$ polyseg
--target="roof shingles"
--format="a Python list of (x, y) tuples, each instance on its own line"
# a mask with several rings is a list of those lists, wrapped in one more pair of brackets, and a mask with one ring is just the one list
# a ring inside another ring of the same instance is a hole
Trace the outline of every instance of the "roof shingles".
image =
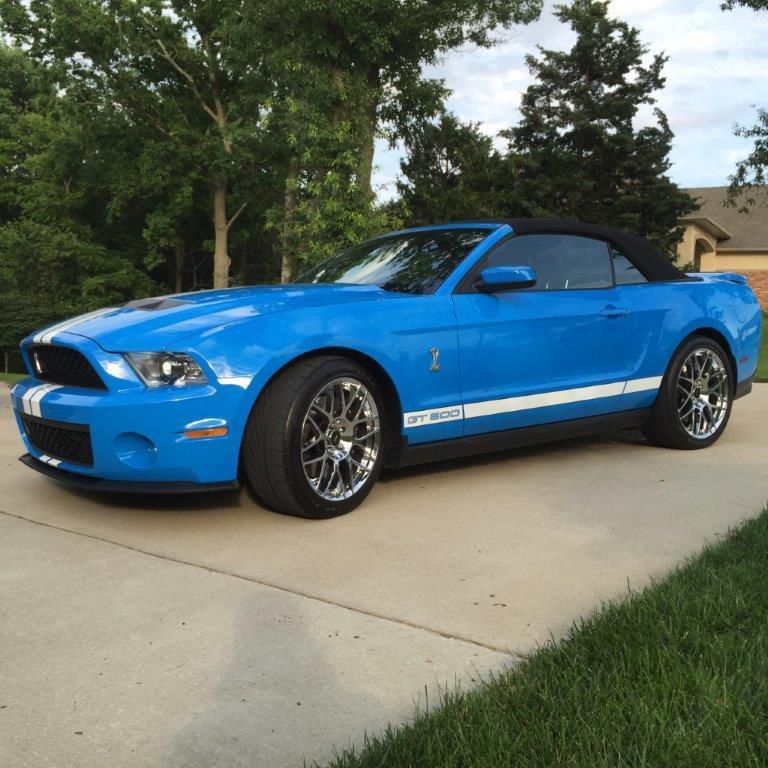
[(736, 207), (723, 205), (727, 198), (727, 187), (704, 187), (685, 190), (700, 203), (700, 208), (682, 219), (685, 221), (694, 221), (705, 217), (731, 236), (727, 239), (723, 239), (718, 246), (718, 251), (741, 250), (739, 251), (768, 250), (768, 189), (758, 190), (754, 196), (757, 202), (746, 213), (739, 211), (740, 205), (738, 201)]

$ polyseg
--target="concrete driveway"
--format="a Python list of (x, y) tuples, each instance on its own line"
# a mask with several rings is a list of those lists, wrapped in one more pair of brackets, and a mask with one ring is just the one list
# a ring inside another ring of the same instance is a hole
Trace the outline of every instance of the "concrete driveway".
[(753, 395), (737, 403), (726, 436), (709, 451), (679, 452), (650, 448), (635, 434), (570, 442), (388, 474), (359, 511), (338, 520), (314, 522), (280, 516), (257, 507), (247, 492), (191, 499), (119, 498), (86, 495), (61, 488), (17, 463), (20, 448), (5, 392), (0, 392), (0, 751), (4, 766), (290, 766), (329, 759), (334, 749), (361, 742), (363, 734), (409, 718), (414, 702), (434, 701), (436, 684), (471, 684), (478, 674), (507, 665), (606, 600), (662, 574), (709, 539), (761, 508), (768, 497), (768, 385), (756, 385)]

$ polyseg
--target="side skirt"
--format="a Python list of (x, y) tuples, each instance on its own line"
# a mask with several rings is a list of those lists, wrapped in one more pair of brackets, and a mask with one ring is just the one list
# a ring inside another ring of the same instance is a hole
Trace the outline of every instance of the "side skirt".
[(751, 393), (755, 374), (737, 383), (735, 390), (734, 401)]
[(520, 428), (409, 446), (405, 437), (399, 454), (389, 465), (395, 467), (399, 467), (470, 456), (477, 454), (499, 451), (531, 445), (597, 434), (641, 427), (649, 420), (651, 409), (635, 409), (611, 414)]

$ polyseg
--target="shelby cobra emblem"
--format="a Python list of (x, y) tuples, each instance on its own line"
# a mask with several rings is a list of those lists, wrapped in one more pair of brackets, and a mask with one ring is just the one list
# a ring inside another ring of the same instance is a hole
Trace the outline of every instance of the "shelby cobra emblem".
[(743, 277), (735, 274), (684, 274), (642, 238), (605, 227), (554, 220), (513, 220), (432, 226), (391, 233), (360, 244), (311, 269), (291, 285), (232, 288), (130, 302), (63, 321), (26, 337), (21, 347), (30, 375), (13, 388), (13, 409), (26, 450), (23, 463), (57, 480), (106, 491), (194, 492), (235, 487), (246, 480), (264, 505), (281, 512), (318, 518), (347, 513), (367, 497), (384, 465), (393, 467), (599, 431), (640, 428), (652, 443), (685, 450), (708, 447), (724, 433), (735, 400), (751, 390), (761, 334), (761, 309)]

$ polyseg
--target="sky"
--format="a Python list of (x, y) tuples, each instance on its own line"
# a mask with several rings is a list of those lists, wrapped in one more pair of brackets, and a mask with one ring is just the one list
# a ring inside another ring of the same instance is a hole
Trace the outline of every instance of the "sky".
[[(755, 104), (768, 107), (768, 14), (741, 8), (724, 13), (720, 8), (721, 0), (611, 0), (611, 15), (625, 20), (640, 30), (642, 40), (653, 53), (663, 52), (670, 58), (665, 68), (666, 86), (658, 95), (658, 105), (666, 114), (675, 135), (670, 175), (675, 182), (685, 187), (724, 185), (736, 162), (749, 153), (751, 141), (733, 136), (734, 123), (753, 125), (756, 121)], [(531, 81), (524, 59), (526, 53), (535, 53), (537, 44), (550, 49), (569, 49), (573, 41), (572, 32), (552, 15), (552, 0), (547, 0), (539, 22), (500, 33), (502, 44), (490, 49), (468, 48), (450, 53), (439, 65), (426, 70), (426, 76), (443, 78), (452, 92), (446, 106), (462, 120), (482, 123), (482, 130), (492, 136), (518, 122), (520, 96)], [(385, 142), (378, 142), (375, 156), (376, 170), (374, 182), (381, 200), (393, 197), (402, 151), (388, 149)]]

